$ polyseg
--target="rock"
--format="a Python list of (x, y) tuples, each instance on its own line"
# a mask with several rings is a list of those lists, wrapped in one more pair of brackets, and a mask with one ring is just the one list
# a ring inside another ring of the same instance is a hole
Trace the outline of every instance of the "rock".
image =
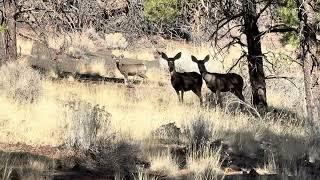
[(167, 144), (179, 144), (180, 142), (180, 137), (182, 133), (181, 132), (180, 128), (179, 128), (174, 124), (176, 123), (169, 123), (164, 125), (163, 125), (159, 127), (159, 128), (152, 132), (152, 134), (153, 138), (160, 141), (160, 143)]

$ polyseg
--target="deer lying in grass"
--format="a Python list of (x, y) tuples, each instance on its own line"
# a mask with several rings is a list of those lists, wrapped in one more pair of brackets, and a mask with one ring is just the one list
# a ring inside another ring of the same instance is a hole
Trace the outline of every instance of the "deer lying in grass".
[(229, 91), (235, 95), (241, 100), (244, 101), (244, 97), (242, 93), (244, 83), (243, 79), (240, 75), (233, 73), (222, 74), (218, 73), (212, 73), (208, 72), (205, 66), (205, 63), (208, 62), (209, 58), (211, 58), (207, 55), (204, 60), (199, 60), (195, 57), (191, 55), (191, 58), (193, 62), (197, 63), (200, 72), (202, 77), (205, 81), (207, 85), (207, 86), (212, 92), (216, 94), (216, 103), (219, 103), (221, 108), (222, 104), (220, 94), (220, 92), (227, 92)]
[(142, 63), (132, 64), (126, 64), (120, 63), (120, 59), (123, 59), (124, 57), (122, 54), (120, 57), (116, 57), (113, 55), (112, 54), (112, 58), (116, 60), (116, 64), (117, 68), (124, 77), (124, 78), (125, 85), (128, 85), (128, 80), (129, 76), (138, 76), (142, 78), (143, 78), (143, 80), (147, 78), (146, 73), (147, 69), (146, 65)]
[[(175, 60), (179, 59), (181, 56), (181, 52), (176, 55), (175, 57), (171, 58), (168, 57), (165, 53), (161, 52), (158, 53), (160, 53), (162, 58), (166, 60), (168, 63), (170, 73), (171, 77), (171, 83), (177, 94), (180, 102), (183, 102), (183, 98), (185, 90), (186, 91), (192, 91), (199, 97), (200, 101), (200, 105), (202, 105), (202, 96), (201, 94), (202, 82), (203, 84), (201, 75), (195, 72), (186, 72), (182, 73), (176, 72), (175, 67)], [(181, 99), (180, 96), (180, 90), (181, 92)]]

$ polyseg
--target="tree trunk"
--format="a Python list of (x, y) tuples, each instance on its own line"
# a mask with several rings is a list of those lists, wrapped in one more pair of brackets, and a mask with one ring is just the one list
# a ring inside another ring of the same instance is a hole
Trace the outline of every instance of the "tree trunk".
[(246, 34), (248, 49), (248, 61), (250, 80), (252, 89), (253, 105), (260, 110), (264, 110), (267, 108), (266, 87), (265, 76), (263, 68), (263, 62), (260, 37), (260, 31), (259, 31), (256, 19), (256, 0), (243, 0), (244, 21), (245, 25), (244, 33)]
[(18, 59), (17, 58), (17, 54), (16, 35), (16, 23), (15, 18), (16, 8), (16, 4), (15, 0), (4, 0), (4, 15), (5, 19), (4, 23), (6, 27), (6, 30), (4, 34), (5, 42), (5, 51), (6, 55), (5, 59), (10, 61)]
[(317, 42), (316, 35), (317, 24), (316, 23), (316, 12), (314, 7), (316, 7), (316, 0), (305, 0), (300, 3), (298, 3), (299, 7), (300, 30), (301, 34), (300, 41), (300, 53), (303, 64), (304, 79), (306, 99), (306, 104), (308, 120), (308, 123), (312, 132), (313, 137), (320, 138), (320, 114), (319, 110), (320, 106), (319, 102), (320, 88), (319, 82), (320, 74), (320, 65), (318, 53), (319, 43)]
[(4, 59), (6, 57), (5, 48), (4, 34), (5, 33), (0, 31), (0, 66), (1, 64), (2, 59)]

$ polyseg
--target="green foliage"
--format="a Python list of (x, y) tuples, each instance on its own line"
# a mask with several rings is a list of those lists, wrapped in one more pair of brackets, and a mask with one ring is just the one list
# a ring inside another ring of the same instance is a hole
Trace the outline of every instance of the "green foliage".
[(6, 26), (2, 25), (0, 25), (0, 32), (3, 32), (7, 30)]
[(147, 19), (153, 22), (165, 22), (167, 23), (174, 22), (177, 17), (181, 14), (181, 10), (179, 5), (179, 1), (177, 0), (145, 0), (144, 5), (144, 12)]
[(288, 4), (290, 3), (286, 4), (286, 6), (283, 6), (278, 9), (278, 13), (283, 22), (287, 25), (297, 25), (299, 22), (298, 16), (298, 12), (296, 8), (290, 4)]
[[(277, 12), (282, 22), (288, 26), (294, 27), (298, 27), (299, 25), (298, 11), (297, 7), (296, 0), (280, 0), (280, 5), (278, 9), (277, 8)], [(297, 33), (293, 32), (287, 32), (289, 33), (284, 33), (284, 34), (281, 40), (283, 44), (290, 44), (296, 46), (300, 45), (299, 44), (299, 36)], [(318, 28), (318, 32), (320, 29), (319, 30), (320, 25), (320, 13), (318, 13), (317, 16), (317, 20), (319, 25)], [(320, 0), (318, 0), (317, 5), (318, 7), (316, 8), (320, 8)]]
[[(296, 7), (296, 3), (295, 0), (281, 0), (280, 2), (280, 6), (277, 11), (278, 14), (282, 22), (288, 26), (295, 27), (297, 27), (299, 24), (298, 11)], [(284, 44), (291, 44), (295, 46), (297, 46), (299, 43), (299, 37), (296, 33), (292, 32), (288, 32), (283, 34), (281, 41)]]
[(280, 40), (282, 44), (290, 44), (294, 46), (294, 47), (298, 47), (298, 46), (300, 42), (299, 35), (295, 32), (287, 32), (283, 34)]

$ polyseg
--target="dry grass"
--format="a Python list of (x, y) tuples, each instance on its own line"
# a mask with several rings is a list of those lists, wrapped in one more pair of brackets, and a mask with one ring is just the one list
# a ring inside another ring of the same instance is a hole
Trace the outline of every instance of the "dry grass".
[(8, 96), (6, 97), (11, 98), (15, 101), (21, 103), (28, 103), (36, 101), (42, 93), (41, 78), (39, 72), (38, 72), (27, 66), (23, 63), (18, 63), (13, 62), (2, 65), (0, 69), (0, 88), (3, 96)]
[[(162, 125), (173, 122), (179, 127), (192, 127), (192, 122), (200, 116), (211, 128), (209, 134), (210, 140), (221, 139), (228, 141), (232, 148), (239, 152), (245, 152), (249, 154), (256, 153), (260, 142), (270, 142), (281, 148), (275, 150), (277, 154), (288, 159), (298, 158), (309, 149), (303, 144), (309, 138), (301, 120), (287, 114), (291, 111), (296, 112), (302, 117), (304, 102), (301, 92), (302, 85), (301, 77), (297, 77), (297, 67), (293, 64), (286, 73), (297, 78), (296, 83), (298, 87), (297, 89), (285, 80), (268, 80), (268, 102), (270, 106), (280, 109), (285, 108), (281, 115), (274, 117), (272, 113), (261, 120), (245, 113), (226, 114), (224, 109), (214, 108), (199, 108), (197, 96), (188, 91), (185, 96), (185, 104), (179, 104), (175, 93), (169, 83), (167, 73), (160, 70), (150, 70), (148, 75), (152, 81), (160, 82), (165, 85), (149, 84), (138, 85), (134, 88), (127, 88), (121, 84), (105, 83), (95, 84), (63, 81), (56, 81), (42, 80), (43, 94), (36, 103), (24, 105), (13, 103), (5, 96), (0, 96), (0, 128), (0, 139), (6, 143), (14, 143), (23, 142), (34, 146), (43, 145), (50, 145), (57, 146), (65, 143), (65, 138), (70, 132), (69, 128), (74, 121), (71, 114), (66, 115), (67, 107), (63, 105), (73, 100), (87, 102), (93, 105), (97, 104), (104, 107), (111, 115), (109, 128), (120, 136), (138, 142), (149, 138), (153, 131)], [(165, 50), (171, 57), (182, 50), (183, 58), (177, 62), (177, 69), (181, 71), (198, 71), (196, 66), (189, 58), (191, 54), (201, 58), (208, 54), (214, 54), (214, 50), (207, 45), (195, 47), (169, 41)], [(200, 155), (190, 154), (188, 169), (199, 176), (204, 176), (208, 173), (219, 174), (220, 163), (217, 153), (205, 152)], [(150, 158), (152, 163), (151, 168), (156, 171), (163, 171), (173, 176), (178, 174), (178, 166), (174, 164), (168, 155), (157, 155)], [(231, 50), (231, 53), (211, 61), (208, 65), (209, 71), (224, 72), (229, 68), (241, 51), (236, 47)], [(75, 44), (89, 51), (93, 50), (94, 44), (80, 36)], [(242, 68), (236, 68), (234, 72), (246, 73), (246, 66)], [(30, 44), (27, 43), (23, 53), (28, 54)], [(63, 43), (52, 41), (51, 45), (55, 46)], [(150, 57), (143, 55), (146, 59), (152, 59), (153, 56), (150, 49)], [(209, 92), (204, 84), (203, 89), (204, 93)], [(161, 64), (166, 68), (166, 63), (161, 59)], [(129, 57), (131, 52), (125, 52)], [(249, 86), (245, 90), (249, 92)], [(245, 99), (251, 99), (248, 95)], [(220, 61), (225, 57), (225, 61)]]
[(177, 163), (171, 158), (170, 154), (166, 153), (162, 154), (160, 154), (150, 157), (151, 164), (150, 171), (153, 171), (161, 174), (166, 175), (173, 177), (175, 177), (177, 176), (179, 171), (179, 167)]
[(220, 150), (214, 151), (210, 150), (208, 147), (204, 147), (202, 151), (195, 151), (191, 152), (188, 158), (188, 168), (191, 172), (192, 176), (196, 179), (218, 179), (216, 175), (223, 175), (223, 173), (221, 169), (220, 168), (222, 164), (220, 156)]

